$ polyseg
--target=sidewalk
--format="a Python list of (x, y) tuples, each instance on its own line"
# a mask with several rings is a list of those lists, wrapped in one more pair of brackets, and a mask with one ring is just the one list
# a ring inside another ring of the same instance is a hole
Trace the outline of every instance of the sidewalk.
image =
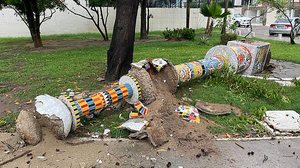
[[(187, 150), (171, 147), (167, 144), (159, 148), (153, 148), (147, 141), (117, 140), (113, 139), (104, 141), (97, 141), (74, 145), (67, 144), (66, 142), (57, 140), (53, 137), (46, 135), (45, 140), (36, 146), (29, 146), (22, 148), (22, 152), (30, 149), (32, 155), (28, 156), (26, 155), (3, 166), (4, 167), (89, 167), (93, 166), (98, 167), (128, 167), (147, 168), (153, 166), (158, 168), (170, 167), (178, 168), (180, 167), (189, 168), (208, 167), (206, 168), (229, 167), (235, 168), (246, 167), (253, 168), (257, 167), (262, 168), (300, 168), (300, 160), (298, 156), (300, 155), (300, 139), (276, 140), (244, 141), (214, 141), (214, 152), (202, 151), (200, 145), (198, 149)], [(0, 159), (0, 164), (9, 154), (4, 154), (3, 148), (1, 148)], [(1, 134), (0, 139), (2, 141), (12, 137), (10, 134)], [(38, 159), (37, 156), (42, 156), (44, 153), (44, 159)], [(20, 151), (16, 151), (15, 154), (21, 153)]]

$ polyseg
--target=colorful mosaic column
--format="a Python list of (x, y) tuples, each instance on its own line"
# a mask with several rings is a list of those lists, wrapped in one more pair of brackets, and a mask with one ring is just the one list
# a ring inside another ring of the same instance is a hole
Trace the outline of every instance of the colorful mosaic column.
[(250, 66), (252, 58), (251, 54), (248, 48), (244, 46), (227, 46), (219, 45), (221, 46), (216, 46), (209, 50), (204, 59), (187, 63), (176, 65), (175, 67), (178, 77), (179, 82), (185, 82), (206, 76), (208, 76), (214, 72), (214, 71), (219, 70), (227, 66), (233, 71), (237, 73), (241, 72), (245, 70)]
[(82, 119), (86, 118), (94, 114), (95, 112), (100, 111), (104, 109), (112, 104), (114, 104), (122, 100), (126, 100), (128, 103), (133, 104), (138, 101), (141, 95), (141, 89), (136, 79), (129, 75), (125, 75), (120, 79), (119, 84), (119, 85), (107, 90), (106, 91), (97, 93), (88, 97), (77, 100), (73, 100), (72, 98), (68, 96), (63, 96), (59, 98), (68, 106), (68, 107), (72, 114), (73, 121), (72, 126), (72, 130), (74, 130), (79, 126), (82, 121)]

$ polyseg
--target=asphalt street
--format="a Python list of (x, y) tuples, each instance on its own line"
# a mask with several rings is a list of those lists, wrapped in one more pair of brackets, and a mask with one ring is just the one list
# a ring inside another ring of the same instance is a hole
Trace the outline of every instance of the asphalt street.
[[(254, 36), (259, 38), (266, 39), (276, 40), (283, 41), (289, 41), (290, 39), (291, 38), (287, 35), (283, 35), (281, 39), (278, 35), (269, 36), (269, 27), (267, 26), (253, 26), (253, 28)], [(248, 28), (240, 27), (239, 29), (238, 27), (238, 32), (242, 33), (239, 35), (244, 36), (249, 32), (250, 32), (250, 28)], [(300, 43), (300, 35), (298, 35), (295, 39), (296, 44), (297, 43)]]

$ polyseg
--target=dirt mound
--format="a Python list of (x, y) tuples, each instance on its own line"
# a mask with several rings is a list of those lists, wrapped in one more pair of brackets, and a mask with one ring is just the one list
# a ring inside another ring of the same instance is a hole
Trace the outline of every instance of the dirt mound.
[(212, 136), (207, 129), (208, 123), (202, 120), (200, 124), (190, 123), (183, 120), (175, 113), (175, 109), (181, 104), (184, 104), (178, 100), (173, 93), (174, 93), (174, 85), (176, 90), (177, 84), (174, 83), (176, 76), (173, 71), (171, 66), (169, 65), (157, 73), (153, 73), (151, 76), (152, 81), (157, 91), (155, 94), (156, 96), (156, 100), (148, 106), (150, 113), (146, 117), (149, 122), (150, 120), (150, 129), (158, 129), (161, 134), (161, 129), (163, 129), (165, 135), (160, 135), (160, 138), (165, 138), (165, 140), (169, 142), (168, 145), (179, 147), (184, 147), (182, 148), (186, 150), (191, 149), (195, 149), (200, 148), (204, 150), (208, 150), (208, 148), (212, 148)]

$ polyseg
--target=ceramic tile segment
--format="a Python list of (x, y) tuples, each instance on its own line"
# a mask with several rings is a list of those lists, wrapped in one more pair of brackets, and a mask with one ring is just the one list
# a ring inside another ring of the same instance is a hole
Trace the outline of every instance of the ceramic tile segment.
[[(67, 96), (60, 96), (59, 99), (47, 96), (42, 98), (38, 96), (36, 100), (37, 113), (38, 112), (50, 118), (51, 111), (44, 110), (44, 108), (50, 108), (55, 101), (60, 101), (60, 108), (68, 109), (70, 111), (62, 110), (62, 113), (58, 114), (59, 110), (54, 113), (57, 118), (62, 120), (64, 133), (65, 138), (69, 134), (70, 130), (74, 130), (87, 118), (92, 117), (94, 113), (102, 110), (109, 106), (122, 100), (126, 100), (129, 104), (133, 104), (136, 109), (138, 114), (134, 113), (131, 113), (130, 117), (134, 118), (141, 114), (146, 114), (149, 110), (140, 101), (143, 89), (148, 90), (141, 87), (137, 78), (142, 82), (143, 80), (134, 75), (134, 77), (128, 74), (121, 77), (118, 83), (113, 85), (110, 89), (78, 100), (74, 100)], [(204, 59), (200, 60), (173, 66), (171, 63), (162, 59), (155, 59), (154, 61), (159, 69), (159, 73), (163, 73), (160, 71), (164, 71), (163, 66), (167, 63), (174, 69), (174, 76), (179, 78), (175, 82), (178, 87), (178, 82), (181, 83), (211, 75), (215, 71), (223, 68), (228, 67), (230, 71), (237, 73), (251, 74), (261, 71), (266, 61), (266, 56), (269, 50), (269, 44), (264, 42), (256, 42), (254, 41), (250, 42), (230, 41), (227, 46), (223, 45), (219, 45), (212, 48), (206, 54)], [(147, 59), (134, 64), (133, 65), (147, 69), (151, 68)], [(182, 113), (182, 117), (186, 119), (191, 120), (188, 115), (190, 113)]]
[(252, 56), (249, 49), (244, 46), (228, 46), (220, 45), (214, 47), (207, 52), (205, 59), (191, 62), (177, 65), (174, 66), (177, 72), (179, 82), (186, 82), (195, 79), (210, 75), (217, 70), (219, 70), (229, 65), (229, 69), (234, 72), (239, 73), (247, 69), (250, 65), (252, 60)]
[[(126, 99), (124, 100), (132, 98), (134, 92), (133, 91), (133, 85), (127, 83), (123, 85), (121, 84), (119, 85), (102, 92), (97, 93), (88, 97), (77, 100), (73, 100), (73, 99), (67, 96), (61, 96), (60, 98), (67, 106), (71, 112), (71, 113), (73, 117), (72, 130), (75, 130), (80, 124), (81, 119), (79, 118), (84, 118), (93, 114), (97, 111), (100, 111), (110, 105), (118, 102), (121, 100)], [(134, 84), (134, 87), (136, 87), (136, 84)]]

